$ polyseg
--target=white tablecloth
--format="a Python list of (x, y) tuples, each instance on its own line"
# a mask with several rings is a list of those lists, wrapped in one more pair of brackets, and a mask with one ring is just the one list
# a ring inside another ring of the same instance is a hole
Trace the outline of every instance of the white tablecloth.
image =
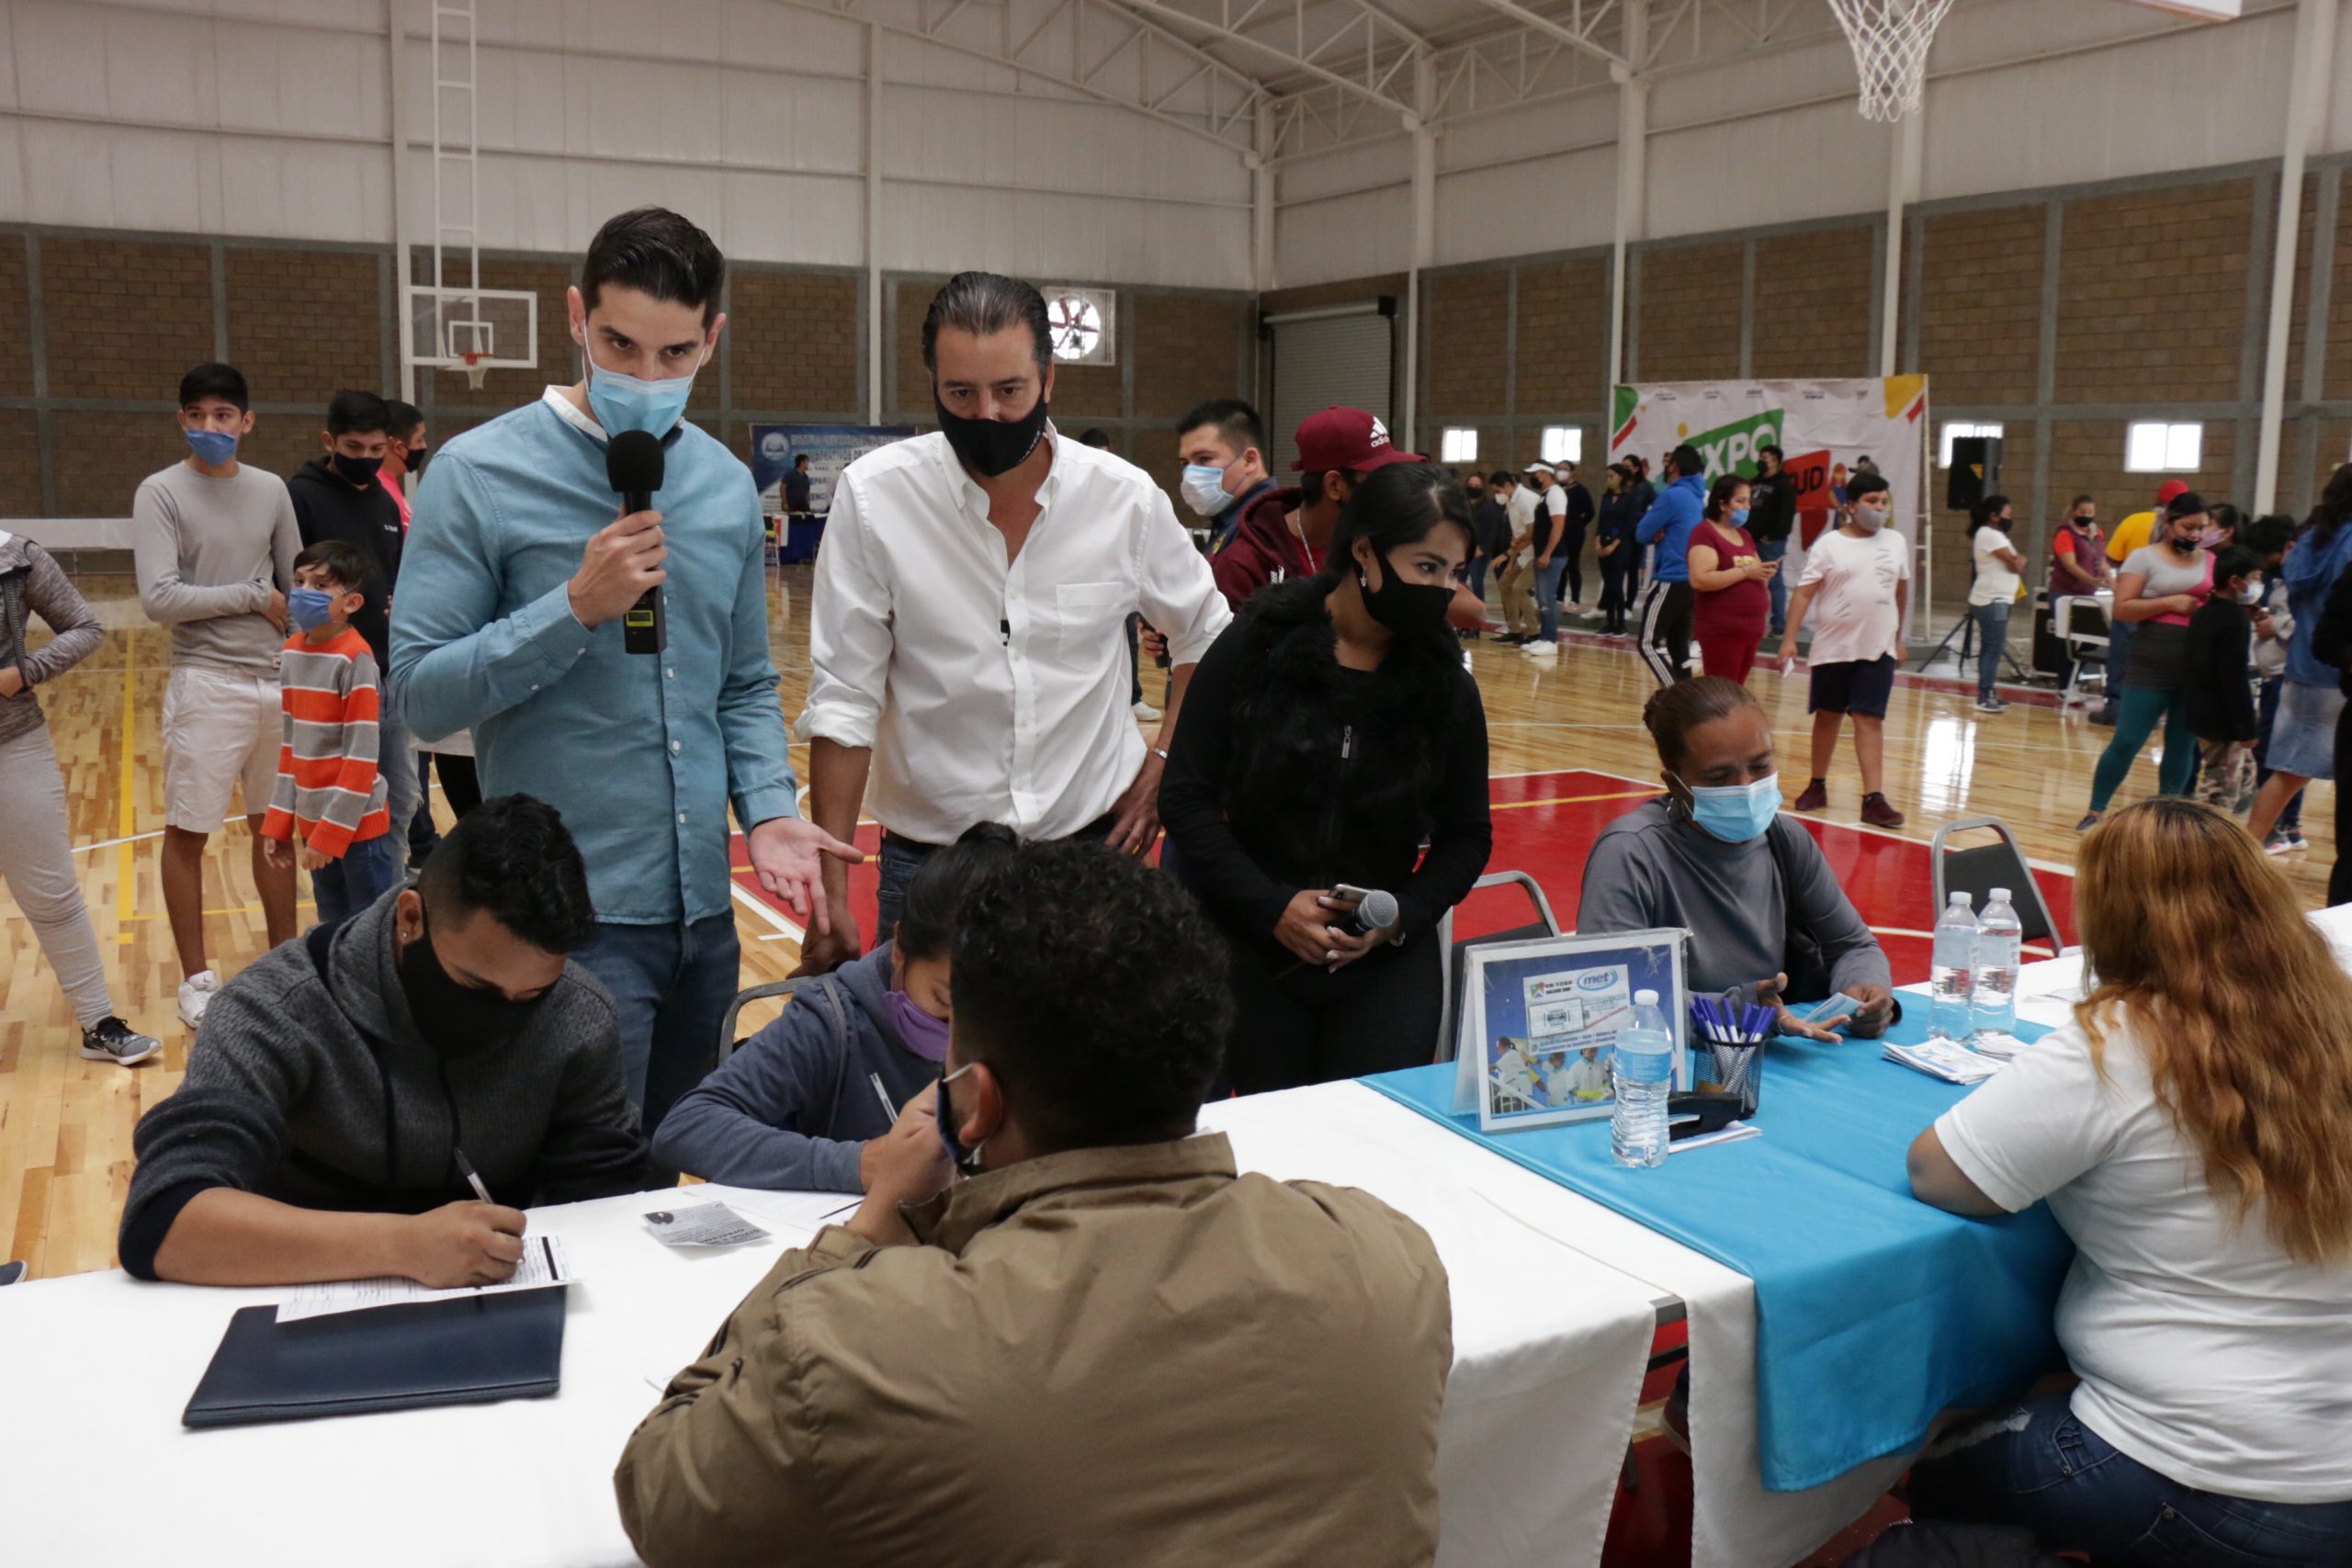
[[(0, 1561), (30, 1564), (270, 1564), (596, 1565), (633, 1563), (609, 1481), (625, 1438), (657, 1399), (650, 1382), (694, 1359), (725, 1314), (768, 1270), (780, 1246), (814, 1234), (806, 1197), (695, 1189), (728, 1198), (778, 1233), (777, 1242), (703, 1254), (667, 1249), (645, 1235), (639, 1214), (689, 1200), (676, 1190), (535, 1211), (533, 1225), (565, 1236), (582, 1281), (571, 1288), (560, 1393), (552, 1398), (190, 1433), (177, 1419), (235, 1309), (286, 1293), (140, 1283), (115, 1270), (29, 1283), (0, 1292)], [(1406, 1156), (1318, 1123), (1323, 1100), (1361, 1101), (1375, 1130), (1391, 1106), (1348, 1084), (1218, 1108), (1245, 1168), (1346, 1181), (1374, 1190), (1429, 1230), (1451, 1274), (1456, 1362), (1448, 1385), (1440, 1454), (1445, 1563), (1589, 1566), (1597, 1562), (1654, 1323), (1654, 1291), (1529, 1233), (1465, 1188)]]

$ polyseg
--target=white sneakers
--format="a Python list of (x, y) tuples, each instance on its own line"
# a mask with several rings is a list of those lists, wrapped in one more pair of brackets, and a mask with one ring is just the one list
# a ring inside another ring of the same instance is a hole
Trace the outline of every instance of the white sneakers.
[(1540, 660), (1554, 660), (1559, 655), (1557, 642), (1537, 639), (1522, 645), (1519, 650), (1523, 654)]
[(220, 989), (220, 979), (215, 971), (208, 969), (184, 980), (177, 988), (177, 1010), (182, 1022), (191, 1030), (198, 1027), (211, 998)]
[(1160, 721), (1163, 716), (1162, 711), (1144, 701), (1137, 701), (1133, 705), (1134, 717), (1147, 723)]

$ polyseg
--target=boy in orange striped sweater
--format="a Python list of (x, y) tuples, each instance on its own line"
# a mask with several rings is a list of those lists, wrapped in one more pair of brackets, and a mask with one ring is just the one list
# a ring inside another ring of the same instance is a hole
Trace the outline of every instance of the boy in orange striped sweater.
[(379, 768), (379, 672), (368, 643), (348, 623), (361, 604), (370, 568), (364, 555), (349, 543), (326, 539), (306, 548), (295, 558), (295, 586), (288, 594), (288, 616), (300, 629), (282, 649), (279, 675), (286, 725), (275, 787), (262, 828), (265, 853), (273, 863), (284, 863), (298, 830), (303, 839), (300, 864), (311, 872), (319, 922), (333, 924), (372, 904), (400, 881), (399, 862), (390, 832), (386, 781)]

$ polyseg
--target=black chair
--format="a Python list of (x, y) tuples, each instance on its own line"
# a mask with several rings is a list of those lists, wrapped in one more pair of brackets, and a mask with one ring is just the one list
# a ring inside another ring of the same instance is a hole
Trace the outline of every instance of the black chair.
[[(1993, 887), (2007, 887), (2019, 921), (2023, 942), (2042, 944), (2052, 957), (2063, 955), (2066, 950), (2057, 926), (2020, 847), (2009, 830), (1996, 818), (1987, 817), (1954, 821), (1938, 829), (1931, 844), (1933, 896), (1929, 925), (1941, 915), (1951, 891), (1965, 890), (1979, 911)], [(1992, 842), (1954, 849), (1949, 841), (1959, 835), (1981, 830), (1994, 835)]]
[(744, 1042), (736, 1036), (735, 1030), (740, 1014), (748, 1004), (761, 999), (790, 995), (803, 987), (815, 983), (821, 976), (803, 976), (753, 986), (737, 994), (730, 1003), (723, 1018), (718, 1043), (718, 1062), (722, 1063)]
[(1537, 919), (1531, 923), (1457, 942), (1453, 941), (1453, 911), (1450, 909), (1442, 918), (1438, 930), (1441, 950), (1445, 955), (1445, 996), (1434, 1060), (1453, 1061), (1457, 1054), (1459, 999), (1465, 972), (1467, 950), (1474, 947), (1561, 935), (1555, 913), (1539, 884), (1528, 874), (1515, 870), (1484, 874), (1474, 885), (1473, 891), (1512, 885), (1523, 889)]

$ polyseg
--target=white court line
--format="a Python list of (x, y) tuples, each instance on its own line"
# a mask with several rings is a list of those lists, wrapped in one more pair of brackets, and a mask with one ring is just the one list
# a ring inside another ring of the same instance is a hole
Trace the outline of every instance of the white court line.
[(729, 879), (730, 890), (735, 898), (754, 911), (775, 929), (772, 933), (763, 933), (758, 940), (802, 942), (805, 931), (730, 875)]
[[(71, 847), (71, 853), (80, 854), (85, 852), (115, 847), (124, 843), (137, 842), (161, 837), (164, 829), (155, 829), (148, 832)], [(223, 825), (228, 826), (243, 822), (246, 819), (241, 816), (223, 818)]]

